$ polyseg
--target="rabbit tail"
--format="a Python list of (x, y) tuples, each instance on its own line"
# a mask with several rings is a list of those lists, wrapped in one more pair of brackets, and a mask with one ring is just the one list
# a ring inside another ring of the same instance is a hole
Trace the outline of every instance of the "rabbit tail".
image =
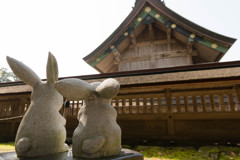
[(17, 141), (15, 148), (16, 146), (16, 150), (19, 154), (23, 154), (27, 152), (31, 149), (31, 145), (30, 140), (29, 138), (24, 137), (20, 139), (19, 138), (18, 143)]
[(102, 136), (97, 136), (91, 139), (84, 140), (82, 147), (82, 150), (86, 153), (91, 153), (89, 154), (97, 152), (100, 148), (101, 149), (105, 142), (105, 138)]

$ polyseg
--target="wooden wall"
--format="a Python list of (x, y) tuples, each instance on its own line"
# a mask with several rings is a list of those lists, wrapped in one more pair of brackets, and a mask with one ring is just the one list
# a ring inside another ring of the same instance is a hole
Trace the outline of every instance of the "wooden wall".
[(192, 53), (193, 49), (191, 44), (188, 45), (175, 39), (171, 34), (171, 30), (163, 30), (158, 28), (153, 25), (142, 25), (142, 30), (141, 34), (135, 33), (132, 37), (134, 40), (130, 46), (127, 49), (123, 50), (118, 46), (118, 50), (120, 53), (120, 57), (118, 67), (118, 71), (126, 71), (135, 70), (148, 69), (180, 66), (193, 64), (192, 59)]
[(174, 49), (172, 51), (168, 51), (166, 41), (162, 40), (158, 40), (160, 41), (156, 41), (151, 45), (148, 44), (150, 43), (138, 43), (139, 46), (136, 48), (130, 48), (121, 54), (121, 60), (119, 64), (119, 71), (124, 71), (137, 70), (148, 69), (159, 68), (188, 65), (192, 64), (192, 56), (187, 54), (186, 52), (187, 52), (183, 45), (174, 41), (172, 45)]

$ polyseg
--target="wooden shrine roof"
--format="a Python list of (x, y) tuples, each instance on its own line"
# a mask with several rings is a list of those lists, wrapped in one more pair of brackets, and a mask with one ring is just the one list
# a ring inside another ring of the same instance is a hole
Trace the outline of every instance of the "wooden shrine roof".
[[(214, 62), (218, 62), (224, 55), (236, 40), (232, 38), (224, 36), (208, 30), (184, 18), (168, 8), (159, 0), (139, 0), (131, 12), (116, 30), (99, 46), (95, 50), (85, 57), (83, 59), (90, 65), (100, 72), (103, 73), (100, 68), (97, 67), (98, 64), (111, 53), (116, 52), (117, 48), (124, 40), (124, 39), (129, 38), (129, 35), (134, 32), (138, 25), (143, 22), (144, 18), (149, 15), (153, 17), (155, 25), (162, 25), (167, 28), (171, 28), (175, 32), (183, 37), (185, 37), (186, 41), (194, 42), (194, 47), (198, 49), (205, 59), (200, 61), (201, 63)], [(214, 52), (214, 56), (209, 56), (206, 54), (210, 54)]]

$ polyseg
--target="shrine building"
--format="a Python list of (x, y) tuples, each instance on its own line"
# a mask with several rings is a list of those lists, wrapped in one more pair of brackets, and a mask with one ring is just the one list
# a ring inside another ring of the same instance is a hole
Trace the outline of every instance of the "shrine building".
[[(232, 38), (208, 30), (190, 21), (179, 15), (170, 9), (161, 0), (137, 0), (132, 10), (126, 18), (114, 32), (93, 51), (83, 58), (85, 62), (98, 71), (100, 74), (82, 76), (64, 77), (59, 79), (70, 78), (78, 78), (89, 82), (102, 81), (107, 78), (114, 78), (120, 82), (121, 86), (120, 90), (117, 96), (112, 100), (112, 104), (118, 113), (117, 120), (122, 130), (123, 142), (130, 141), (140, 142), (165, 141), (228, 142), (239, 142), (240, 126), (240, 86), (240, 61), (224, 62), (219, 62), (236, 40)], [(0, 123), (7, 125), (12, 124), (8, 131), (14, 135), (22, 116), (26, 111), (28, 107), (31, 88), (21, 82), (15, 82), (6, 84), (0, 84)], [(76, 118), (78, 112), (82, 105), (83, 101), (70, 101), (70, 108), (62, 107), (61, 114), (68, 113), (64, 116), (67, 120), (66, 126), (68, 135), (70, 138), (79, 121)], [(0, 132), (0, 136), (10, 136), (5, 134)]]

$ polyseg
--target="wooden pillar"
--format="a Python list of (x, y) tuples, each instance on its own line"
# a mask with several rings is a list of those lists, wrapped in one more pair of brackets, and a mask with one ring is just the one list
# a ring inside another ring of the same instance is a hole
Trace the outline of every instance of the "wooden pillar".
[(171, 106), (172, 102), (171, 99), (172, 101), (171, 89), (167, 88), (169, 89), (165, 89), (165, 95), (166, 103), (168, 111), (168, 122), (167, 120), (168, 126), (168, 135), (170, 140), (174, 140), (173, 139), (175, 135), (174, 123), (172, 115), (172, 111)]
[(193, 112), (196, 113), (197, 111), (197, 103), (196, 96), (192, 96), (193, 104)]
[(115, 108), (117, 108), (117, 111), (119, 115), (120, 113), (119, 100), (120, 99), (115, 99)]
[(201, 95), (202, 107), (204, 113), (208, 112), (207, 111), (206, 106), (205, 96), (203, 95)]
[(137, 113), (139, 114), (140, 112), (140, 104), (139, 106), (140, 102), (139, 104), (139, 98), (136, 98)]
[(234, 112), (235, 111), (235, 107), (233, 101), (233, 95), (232, 94), (228, 94), (228, 98), (230, 107), (230, 111)]
[(171, 51), (171, 28), (167, 28), (167, 47), (168, 51)]
[(223, 95), (219, 95), (219, 99), (221, 110), (222, 112), (226, 112), (226, 110), (224, 102)]
[(240, 85), (236, 85), (235, 87), (237, 96), (236, 99), (236, 103), (240, 103)]
[(133, 105), (132, 100), (134, 99), (129, 99), (129, 113), (132, 114), (133, 114)]
[(155, 35), (153, 27), (153, 25), (151, 24), (148, 25), (149, 33), (149, 37), (150, 41), (154, 41), (155, 39)]
[(155, 107), (154, 98), (153, 97), (149, 100), (151, 100), (151, 114), (154, 114), (155, 112)]
[(216, 109), (213, 95), (210, 95), (211, 109), (211, 111), (216, 111)]
[(181, 109), (180, 98), (181, 97), (177, 96), (176, 99), (177, 113), (181, 113)]
[(193, 64), (192, 60), (193, 50), (193, 41), (189, 41), (188, 39), (186, 47), (187, 51), (187, 63), (189, 64)]
[(124, 99), (126, 98), (122, 99), (122, 112), (123, 114), (127, 114), (127, 108), (126, 103), (126, 99)]

